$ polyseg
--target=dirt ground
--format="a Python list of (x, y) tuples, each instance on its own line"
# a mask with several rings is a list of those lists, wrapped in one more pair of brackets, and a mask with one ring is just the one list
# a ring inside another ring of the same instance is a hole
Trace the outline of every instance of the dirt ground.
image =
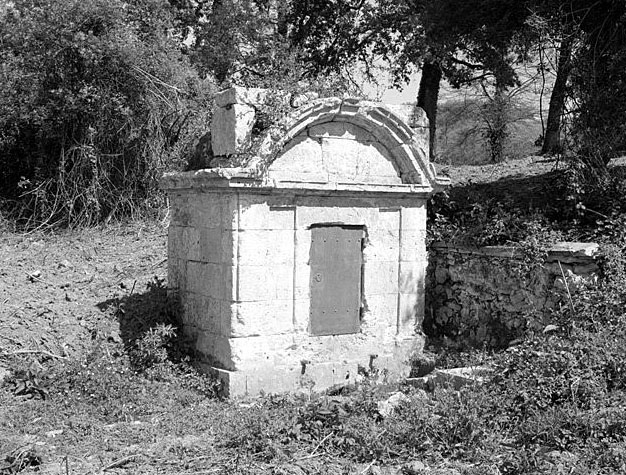
[(133, 223), (79, 231), (67, 231), (56, 234), (8, 235), (1, 236), (0, 255), (0, 366), (3, 354), (32, 352), (70, 358), (83, 350), (85, 343), (99, 335), (116, 340), (119, 336), (119, 324), (114, 317), (111, 304), (134, 293), (144, 292), (148, 282), (166, 278), (166, 265), (167, 227), (155, 224)]

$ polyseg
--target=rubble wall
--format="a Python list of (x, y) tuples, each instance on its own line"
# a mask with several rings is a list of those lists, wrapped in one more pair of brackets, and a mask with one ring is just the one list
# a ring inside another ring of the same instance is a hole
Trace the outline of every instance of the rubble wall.
[(450, 339), (458, 344), (464, 344), (476, 347), (503, 347), (529, 330), (541, 331), (549, 321), (550, 310), (562, 305), (568, 305), (568, 294), (572, 294), (584, 284), (593, 283), (597, 280), (598, 268), (596, 260), (598, 245), (594, 243), (558, 243), (549, 248), (540, 260), (530, 258), (528, 252), (515, 247), (498, 246), (478, 248), (462, 247), (437, 243), (429, 247), (429, 263), (426, 282), (426, 303), (424, 323), (424, 331), (430, 337)]

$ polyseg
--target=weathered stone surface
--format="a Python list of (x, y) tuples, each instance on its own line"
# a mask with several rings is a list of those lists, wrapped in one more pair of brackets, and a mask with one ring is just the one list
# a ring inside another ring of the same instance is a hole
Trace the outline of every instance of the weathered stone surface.
[(261, 196), (244, 196), (240, 197), (238, 223), (239, 229), (246, 230), (294, 230), (294, 219), (295, 208), (286, 204), (285, 206), (273, 206)]
[(187, 284), (186, 289), (190, 292), (217, 299), (224, 300), (230, 297), (230, 290), (233, 286), (233, 270), (231, 266), (227, 265), (215, 264), (191, 261), (187, 261)]
[(365, 298), (366, 310), (364, 313), (364, 324), (373, 325), (377, 324), (392, 327), (397, 327), (398, 301), (398, 297), (397, 293), (369, 295)]
[(239, 265), (263, 266), (280, 265), (286, 265), (293, 266), (295, 249), (294, 234), (294, 230), (240, 230), (236, 235), (236, 239), (238, 240), (237, 251), (239, 258)]
[(397, 294), (399, 286), (399, 269), (397, 260), (388, 262), (368, 262), (363, 265), (363, 291), (368, 295), (393, 294)]
[(294, 181), (327, 183), (329, 180), (329, 171), (324, 162), (322, 152), (321, 142), (309, 137), (305, 134), (301, 134), (293, 140), (280, 156), (273, 162), (268, 171), (268, 174), (271, 179), (282, 181)]
[(397, 408), (401, 406), (410, 402), (410, 398), (402, 392), (395, 392), (389, 396), (386, 400), (380, 401), (377, 402), (377, 408), (378, 412), (383, 418), (387, 418), (391, 416), (396, 412)]
[(398, 334), (403, 335), (415, 335), (418, 330), (418, 324), (421, 324), (424, 312), (424, 299), (423, 292), (417, 292), (415, 293), (400, 293), (399, 298), (398, 323)]
[(549, 257), (550, 260), (562, 260), (565, 258), (590, 257), (595, 257), (599, 249), (599, 245), (596, 243), (568, 242), (561, 242), (553, 245), (550, 250)]
[(399, 265), (399, 270), (400, 274), (399, 279), (399, 289), (401, 293), (414, 293), (423, 288), (425, 272), (423, 261), (402, 261)]
[(252, 106), (257, 107), (263, 104), (267, 97), (267, 90), (260, 88), (247, 88), (235, 86), (217, 93), (215, 97), (215, 104), (218, 108), (227, 107), (236, 104), (246, 104)]
[(291, 334), (294, 330), (293, 320), (294, 306), (294, 302), (291, 298), (287, 300), (273, 300), (266, 302), (246, 302), (232, 303), (229, 307), (225, 307), (225, 318), (231, 322), (228, 336), (237, 338), (253, 336), (268, 335)]
[(425, 229), (426, 225), (426, 220), (424, 220), (422, 229), (403, 229), (400, 239), (400, 260), (412, 262), (417, 261), (424, 261), (427, 259), (426, 246), (425, 242), (426, 240), (426, 233)]
[(2, 383), (11, 376), (11, 372), (6, 368), (2, 366), (0, 366), (0, 383)]
[(228, 106), (216, 108), (212, 119), (212, 151), (215, 156), (224, 156), (231, 155), (243, 152), (250, 141), (251, 134), (255, 119), (255, 111), (254, 107), (246, 104), (233, 104)]
[(382, 229), (377, 228), (370, 229), (367, 238), (363, 252), (363, 256), (366, 262), (394, 261), (397, 260), (400, 252), (400, 233), (398, 229)]
[(238, 279), (236, 300), (240, 302), (248, 302), (252, 301), (265, 302), (273, 300), (284, 300), (293, 299), (293, 284), (294, 280), (293, 275), (294, 269), (292, 265), (253, 266), (240, 264), (238, 268)]
[(493, 369), (488, 366), (470, 366), (468, 367), (445, 369), (437, 369), (428, 375), (420, 377), (410, 378), (406, 380), (407, 384), (417, 388), (429, 391), (433, 391), (437, 388), (446, 388), (458, 390), (467, 385), (482, 384), (492, 375)]

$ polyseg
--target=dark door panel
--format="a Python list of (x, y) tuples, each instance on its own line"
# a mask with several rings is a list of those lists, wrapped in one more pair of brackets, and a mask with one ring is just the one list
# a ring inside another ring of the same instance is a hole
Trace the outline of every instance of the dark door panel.
[(362, 244), (364, 233), (362, 228), (334, 226), (317, 226), (311, 229), (312, 237), (310, 256), (310, 266), (311, 270), (310, 287), (311, 302), (310, 309), (310, 332), (314, 335), (329, 335), (358, 333), (360, 326), (360, 312), (361, 294)]

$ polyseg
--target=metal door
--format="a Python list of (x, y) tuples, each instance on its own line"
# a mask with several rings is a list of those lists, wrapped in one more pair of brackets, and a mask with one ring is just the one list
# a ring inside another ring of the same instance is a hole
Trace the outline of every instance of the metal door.
[(330, 335), (359, 333), (360, 320), (362, 252), (363, 228), (333, 225), (313, 227), (310, 255), (311, 276), (310, 281), (310, 333), (314, 335)]

